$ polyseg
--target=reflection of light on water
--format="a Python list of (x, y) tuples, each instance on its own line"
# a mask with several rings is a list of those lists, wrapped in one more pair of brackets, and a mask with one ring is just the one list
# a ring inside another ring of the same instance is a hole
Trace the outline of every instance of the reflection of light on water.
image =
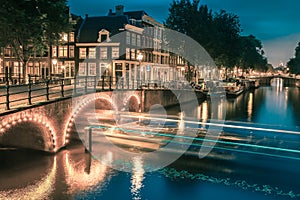
[(184, 112), (180, 112), (179, 115), (178, 130), (177, 134), (178, 133), (180, 135), (184, 134), (185, 125), (184, 118)]
[(32, 185), (30, 185), (24, 188), (20, 188), (12, 190), (1, 191), (0, 195), (0, 199), (49, 199), (50, 195), (52, 192), (54, 188), (56, 171), (57, 171), (56, 165), (57, 165), (56, 157), (54, 157), (54, 160), (52, 168), (50, 171), (44, 178)]
[(277, 97), (281, 91), (282, 93), (283, 85), (283, 79), (279, 78), (276, 78), (272, 80), (271, 85), (272, 86), (276, 87), (276, 91)]
[[(208, 118), (208, 104), (206, 100), (205, 102), (204, 102), (199, 106), (198, 107), (198, 118), (202, 120), (202, 122), (206, 123)], [(203, 126), (205, 126), (204, 124)]]
[(221, 100), (219, 104), (218, 105), (218, 119), (221, 120), (223, 119), (224, 109), (224, 101)]
[(229, 178), (220, 178), (214, 177), (199, 173), (194, 174), (189, 172), (185, 170), (177, 170), (173, 168), (165, 168), (159, 171), (159, 172), (168, 178), (173, 179), (183, 179), (198, 180), (211, 183), (218, 184), (222, 184), (228, 186), (237, 187), (243, 190), (251, 190), (254, 192), (260, 192), (265, 194), (266, 195), (270, 195), (280, 197), (285, 197), (296, 198), (296, 199), (300, 197), (300, 194), (298, 194), (292, 191), (286, 192), (284, 192), (283, 189), (278, 188), (280, 187), (273, 187), (269, 185), (267, 185), (251, 184), (244, 180), (238, 180), (234, 181)]
[(143, 186), (144, 174), (145, 172), (143, 168), (143, 162), (141, 157), (134, 157), (133, 160), (132, 179), (131, 177), (131, 192), (134, 200), (142, 199), (141, 198), (140, 191)]
[[(108, 172), (108, 167), (99, 161), (92, 159), (90, 154), (85, 154), (85, 159), (82, 159), (76, 162), (70, 158), (72, 156), (68, 153), (66, 153), (64, 166), (66, 166), (66, 182), (69, 187), (69, 193), (73, 193), (76, 191), (81, 191), (86, 189), (87, 188), (91, 188), (99, 184), (105, 180), (107, 172)], [(111, 162), (111, 155), (108, 154), (104, 159), (104, 163), (108, 163)]]
[(247, 107), (248, 117), (248, 121), (251, 121), (252, 114), (253, 108), (253, 93), (249, 93), (248, 106)]

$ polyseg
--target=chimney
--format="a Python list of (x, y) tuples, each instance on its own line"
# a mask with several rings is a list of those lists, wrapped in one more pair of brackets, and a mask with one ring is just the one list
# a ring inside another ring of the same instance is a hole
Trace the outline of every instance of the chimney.
[(109, 9), (109, 11), (108, 16), (112, 16), (112, 9)]
[(120, 16), (124, 14), (124, 6), (123, 5), (119, 5), (117, 6), (116, 7), (116, 16)]

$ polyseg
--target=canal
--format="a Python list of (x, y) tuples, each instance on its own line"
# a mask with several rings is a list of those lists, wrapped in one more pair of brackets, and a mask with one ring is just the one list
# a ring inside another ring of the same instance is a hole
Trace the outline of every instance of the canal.
[[(90, 154), (85, 152), (83, 145), (75, 142), (55, 155), (51, 155), (35, 151), (8, 149), (0, 151), (0, 199), (150, 199), (253, 199), (300, 199), (300, 153), (300, 137), (296, 134), (300, 129), (300, 89), (292, 87), (284, 87), (280, 79), (275, 79), (270, 87), (261, 87), (256, 90), (247, 92), (236, 98), (218, 102), (218, 107), (225, 107), (226, 113), (223, 133), (225, 138), (220, 138), (215, 147), (208, 155), (201, 159), (193, 154), (198, 150), (199, 146), (196, 140), (187, 153), (168, 166), (156, 171), (146, 172), (143, 159), (139, 157), (132, 158), (132, 173), (119, 171), (109, 167), (104, 163), (109, 163), (113, 155), (108, 154), (101, 157), (105, 160), (99, 161)], [(210, 121), (212, 102), (208, 99), (200, 104), (193, 112), (203, 121)], [(167, 109), (168, 114), (176, 115), (179, 111), (178, 106)]]

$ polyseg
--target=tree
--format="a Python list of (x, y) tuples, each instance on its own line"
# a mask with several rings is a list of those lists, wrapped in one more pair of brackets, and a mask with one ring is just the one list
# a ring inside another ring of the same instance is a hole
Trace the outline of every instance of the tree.
[(233, 67), (237, 63), (237, 59), (239, 54), (239, 40), (240, 26), (238, 17), (236, 15), (230, 14), (223, 10), (219, 12), (215, 13), (208, 9), (207, 5), (200, 5), (200, 0), (193, 0), (192, 2), (188, 0), (175, 0), (171, 5), (169, 9), (169, 15), (165, 23), (166, 27), (185, 34), (189, 36), (195, 40), (205, 48), (219, 66)]
[(66, 4), (66, 0), (55, 0), (51, 1), (45, 0), (12, 0), (8, 1), (4, 1), (1, 6), (0, 13), (0, 19), (1, 23), (0, 28), (1, 36), (0, 34), (1, 47), (12, 47), (14, 55), (17, 57), (22, 64), (23, 68), (23, 79), (26, 79), (26, 67), (29, 60), (34, 57), (40, 55), (44, 55), (48, 50), (51, 45), (59, 40), (59, 37), (62, 32), (68, 32), (71, 27), (69, 23), (68, 8)]
[(295, 56), (288, 61), (287, 65), (289, 68), (290, 73), (299, 74), (300, 74), (300, 42), (299, 42), (297, 47), (295, 49)]
[(261, 41), (258, 40), (255, 36), (251, 35), (247, 36), (241, 36), (240, 39), (240, 45), (241, 45), (239, 49), (240, 53), (239, 61), (239, 65), (243, 70), (250, 69), (254, 69), (259, 71), (263, 71), (267, 70), (267, 61), (264, 55), (263, 47)]

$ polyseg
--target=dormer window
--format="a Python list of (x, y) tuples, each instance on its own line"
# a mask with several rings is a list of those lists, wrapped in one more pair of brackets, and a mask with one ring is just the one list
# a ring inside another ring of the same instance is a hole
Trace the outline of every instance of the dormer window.
[(129, 20), (131, 25), (136, 25), (136, 19), (131, 19)]
[(98, 32), (98, 40), (96, 41), (101, 42), (105, 42), (105, 41), (109, 42), (110, 40), (109, 35), (109, 31), (108, 31), (104, 29), (102, 29), (102, 30)]

